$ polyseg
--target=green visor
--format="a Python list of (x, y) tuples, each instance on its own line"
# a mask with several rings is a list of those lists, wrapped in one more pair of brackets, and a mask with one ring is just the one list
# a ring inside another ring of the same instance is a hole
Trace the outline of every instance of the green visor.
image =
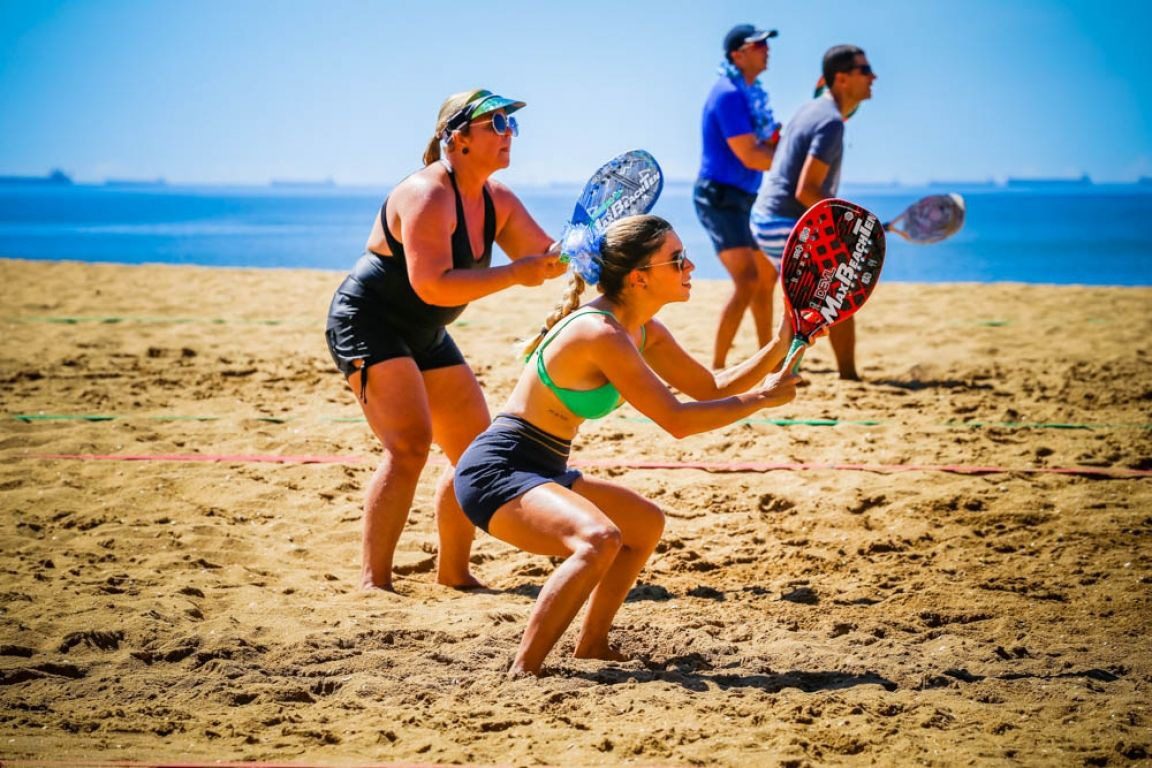
[(474, 107), (470, 112), (469, 119), (473, 120), (484, 115), (501, 109), (505, 110), (506, 114), (510, 114), (518, 110), (526, 105), (524, 101), (519, 101), (494, 94), (490, 94), (483, 97)]
[(486, 90), (480, 90), (474, 99), (464, 106), (448, 119), (445, 125), (445, 135), (461, 128), (469, 122), (489, 113), (503, 109), (507, 115), (523, 107), (526, 103), (494, 94)]

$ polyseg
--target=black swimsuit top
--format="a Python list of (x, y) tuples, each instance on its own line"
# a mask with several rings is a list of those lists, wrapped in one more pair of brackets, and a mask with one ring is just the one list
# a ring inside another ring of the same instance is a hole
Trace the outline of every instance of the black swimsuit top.
[[(450, 306), (439, 306), (426, 303), (415, 292), (411, 285), (407, 269), (403, 244), (394, 237), (388, 228), (386, 210), (388, 202), (386, 198), (380, 210), (381, 222), (391, 257), (381, 255), (368, 251), (359, 259), (342, 291), (349, 294), (378, 299), (380, 308), (389, 320), (407, 328), (430, 328), (447, 326), (458, 317), (468, 305)], [(449, 168), (448, 173), (455, 194), (456, 214), (456, 226), (451, 237), (451, 249), (454, 269), (481, 269), (490, 266), (496, 225), (495, 208), (487, 186), (483, 187), (484, 210), (484, 251), (479, 259), (474, 257), (465, 219), (462, 200), (453, 172)]]

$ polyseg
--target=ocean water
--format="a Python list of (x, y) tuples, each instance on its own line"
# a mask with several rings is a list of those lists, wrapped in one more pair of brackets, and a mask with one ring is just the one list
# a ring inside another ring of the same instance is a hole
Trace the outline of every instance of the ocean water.
[[(130, 263), (174, 263), (219, 266), (349, 269), (359, 254), (387, 189), (321, 187), (74, 186), (0, 186), (0, 257)], [(1152, 246), (1146, 229), (1152, 218), (1152, 185), (1042, 185), (1031, 186), (843, 187), (840, 196), (857, 201), (887, 221), (924, 194), (957, 191), (966, 197), (967, 215), (964, 228), (945, 243), (914, 245), (890, 235), (882, 280), (916, 282), (1009, 282), (1102, 285), (1152, 285)], [(654, 211), (673, 222), (697, 266), (696, 277), (719, 278), (726, 276), (694, 214), (689, 184), (669, 183)], [(516, 190), (531, 213), (551, 232), (558, 234), (580, 190), (574, 184)]]

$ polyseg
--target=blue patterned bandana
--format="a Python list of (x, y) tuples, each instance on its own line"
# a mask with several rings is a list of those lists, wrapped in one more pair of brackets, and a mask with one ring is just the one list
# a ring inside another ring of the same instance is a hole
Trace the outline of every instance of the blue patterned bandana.
[(730, 62), (724, 60), (718, 73), (726, 77), (746, 96), (750, 109), (756, 135), (761, 142), (765, 142), (772, 138), (780, 128), (781, 124), (777, 122), (769, 102), (769, 96), (758, 79), (749, 84), (745, 80), (743, 74)]
[(567, 225), (560, 239), (561, 261), (567, 261), (570, 270), (582, 278), (587, 285), (594, 286), (599, 282), (602, 264), (600, 252), (603, 244), (603, 235), (598, 235), (592, 227), (581, 225)]

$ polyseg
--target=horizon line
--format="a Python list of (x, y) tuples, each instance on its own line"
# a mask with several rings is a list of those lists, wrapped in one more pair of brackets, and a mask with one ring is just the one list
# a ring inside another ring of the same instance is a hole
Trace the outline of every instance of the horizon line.
[[(242, 188), (273, 188), (289, 190), (349, 189), (390, 188), (395, 184), (378, 184), (366, 182), (339, 182), (330, 177), (316, 180), (298, 179), (271, 179), (264, 181), (170, 181), (163, 177), (133, 179), (111, 177), (100, 180), (75, 180), (62, 171), (55, 169), (45, 176), (34, 176), (0, 173), (0, 186), (24, 186), (142, 188), (187, 188), (191, 187)], [(1003, 189), (1026, 187), (1152, 186), (1152, 176), (1140, 176), (1123, 180), (1097, 180), (1086, 174), (1070, 177), (1013, 177), (974, 179), (931, 179), (924, 181), (905, 181), (900, 179), (843, 181), (843, 186), (901, 189), (948, 187)], [(546, 181), (518, 181), (517, 187), (536, 189), (581, 187), (585, 182), (580, 179), (555, 179)], [(665, 185), (690, 186), (697, 180), (692, 177), (670, 177), (665, 179)]]

